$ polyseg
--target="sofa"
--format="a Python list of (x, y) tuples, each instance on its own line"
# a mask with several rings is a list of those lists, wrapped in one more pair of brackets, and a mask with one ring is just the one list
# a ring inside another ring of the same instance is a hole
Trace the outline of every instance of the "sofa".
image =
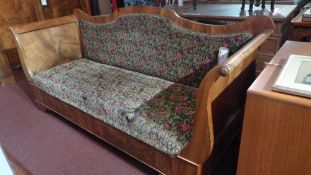
[[(211, 174), (215, 166), (241, 128), (242, 112), (246, 90), (254, 78), (254, 53), (273, 31), (273, 23), (270, 18), (263, 16), (255, 16), (238, 23), (221, 26), (216, 26), (197, 23), (182, 18), (169, 9), (152, 7), (128, 7), (118, 9), (108, 16), (91, 17), (79, 10), (75, 10), (75, 15), (11, 27), (11, 31), (15, 37), (25, 74), (33, 90), (36, 104), (41, 108), (51, 110), (115, 147), (163, 174)], [(231, 55), (223, 64), (217, 64), (218, 47), (228, 47)]]

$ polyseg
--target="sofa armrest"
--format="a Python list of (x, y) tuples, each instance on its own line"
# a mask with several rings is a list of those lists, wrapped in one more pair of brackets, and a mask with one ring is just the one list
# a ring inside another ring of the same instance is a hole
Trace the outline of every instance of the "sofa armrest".
[(222, 32), (240, 30), (246, 30), (252, 33), (255, 37), (249, 42), (244, 46), (232, 55), (221, 65), (220, 66), (220, 75), (223, 76), (228, 76), (230, 72), (232, 72), (237, 66), (241, 65), (246, 56), (255, 51), (264, 43), (273, 32), (274, 30), (274, 24), (271, 18), (266, 16), (251, 16), (253, 17), (249, 17), (244, 21), (240, 23), (236, 23), (234, 24), (228, 25), (221, 30), (221, 28), (215, 27), (215, 33)]
[(268, 38), (273, 32), (273, 30), (267, 30), (261, 34), (258, 35), (252, 40), (244, 46), (239, 50), (232, 55), (223, 63), (219, 66), (219, 72), (221, 76), (227, 76), (236, 68), (242, 64), (243, 64), (244, 59), (251, 53), (257, 50)]
[(241, 31), (248, 31), (253, 32), (254, 38), (232, 55), (221, 65), (215, 67), (208, 72), (203, 79), (199, 88), (196, 104), (196, 114), (192, 137), (188, 145), (183, 150), (181, 156), (187, 160), (191, 160), (195, 163), (202, 163), (206, 161), (210, 155), (214, 145), (213, 117), (212, 104), (216, 98), (230, 86), (254, 60), (256, 52), (260, 46), (264, 43), (273, 32), (274, 24), (271, 18), (263, 16), (253, 16), (242, 22), (230, 25), (222, 26), (213, 26), (212, 33), (217, 34)]
[(32, 82), (32, 76), (41, 71), (46, 70), (50, 68), (70, 61), (76, 59), (80, 59), (82, 56), (80, 35), (79, 32), (79, 28), (76, 17), (72, 16), (67, 16), (65, 17), (59, 18), (43, 21), (10, 27), (10, 29), (14, 36), (20, 57), (24, 72), (28, 80)]

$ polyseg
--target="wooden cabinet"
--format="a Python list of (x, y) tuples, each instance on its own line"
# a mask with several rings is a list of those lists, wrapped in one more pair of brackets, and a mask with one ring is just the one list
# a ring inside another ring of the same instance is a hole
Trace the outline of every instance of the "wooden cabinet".
[(33, 4), (33, 0), (0, 0), (0, 80), (2, 80), (2, 84), (7, 83), (14, 81), (14, 79), (11, 74), (11, 69), (10, 71), (9, 62), (11, 65), (15, 65), (19, 64), (19, 59), (17, 51), (15, 44), (14, 39), (11, 33), (8, 29), (9, 25), (16, 24), (21, 24), (36, 21), (38, 20), (37, 13), (34, 5)]
[(89, 0), (47, 0), (47, 5), (45, 6), (41, 6), (41, 4), (40, 0), (34, 0), (36, 6), (37, 6), (39, 18), (43, 20), (44, 19), (48, 19), (53, 18), (70, 15), (73, 13), (73, 9), (78, 8), (79, 8), (88, 13), (89, 14), (91, 14), (90, 4)]
[(14, 39), (11, 33), (7, 28), (12, 25), (21, 24), (52, 18), (69, 15), (72, 14), (73, 8), (79, 8), (85, 11), (90, 14), (91, 12), (90, 4), (90, 0), (47, 0), (48, 3), (47, 6), (41, 6), (41, 0), (0, 0), (0, 79), (1, 85), (15, 81), (14, 80), (11, 71), (10, 67), (20, 65), (18, 53), (16, 48)]
[(296, 41), (307, 41), (311, 42), (311, 21), (309, 22), (303, 22), (302, 20), (302, 16), (305, 11), (311, 7), (311, 2), (309, 2), (299, 14), (291, 21), (293, 25), (293, 30), (292, 30), (290, 39)]
[(237, 175), (310, 175), (311, 173), (311, 108), (311, 99), (272, 91), (271, 88), (288, 58), (290, 54), (304, 55), (311, 56), (311, 43), (307, 43), (291, 41), (287, 41), (272, 59), (273, 64), (268, 65), (258, 77), (248, 90), (245, 111), (239, 158)]

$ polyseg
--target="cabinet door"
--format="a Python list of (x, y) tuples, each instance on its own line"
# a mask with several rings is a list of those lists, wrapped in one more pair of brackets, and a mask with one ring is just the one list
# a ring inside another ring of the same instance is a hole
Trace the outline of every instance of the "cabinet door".
[(38, 20), (36, 8), (33, 4), (33, 0), (0, 0), (0, 80), (9, 77), (11, 73), (9, 62), (13, 66), (17, 66), (18, 68), (19, 63), (19, 59), (15, 43), (14, 38), (10, 31), (8, 29), (9, 26), (13, 25), (27, 23), (32, 22)]
[(0, 0), (0, 35), (3, 41), (4, 48), (8, 49), (16, 47), (15, 46), (14, 41), (10, 31), (8, 30), (8, 26), (10, 25), (27, 23), (31, 22), (36, 21), (38, 20), (36, 10), (33, 4), (33, 0)]

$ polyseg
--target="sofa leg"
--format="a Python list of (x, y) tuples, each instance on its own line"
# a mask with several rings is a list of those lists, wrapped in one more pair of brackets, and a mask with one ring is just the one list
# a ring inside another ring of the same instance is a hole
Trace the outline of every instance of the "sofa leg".
[(173, 159), (172, 168), (172, 175), (201, 175), (205, 174), (203, 172), (202, 166), (203, 167), (201, 164), (197, 164), (187, 160), (180, 157)]
[(38, 109), (44, 112), (46, 112), (51, 111), (49, 109), (40, 103), (36, 101), (35, 100), (35, 104)]

